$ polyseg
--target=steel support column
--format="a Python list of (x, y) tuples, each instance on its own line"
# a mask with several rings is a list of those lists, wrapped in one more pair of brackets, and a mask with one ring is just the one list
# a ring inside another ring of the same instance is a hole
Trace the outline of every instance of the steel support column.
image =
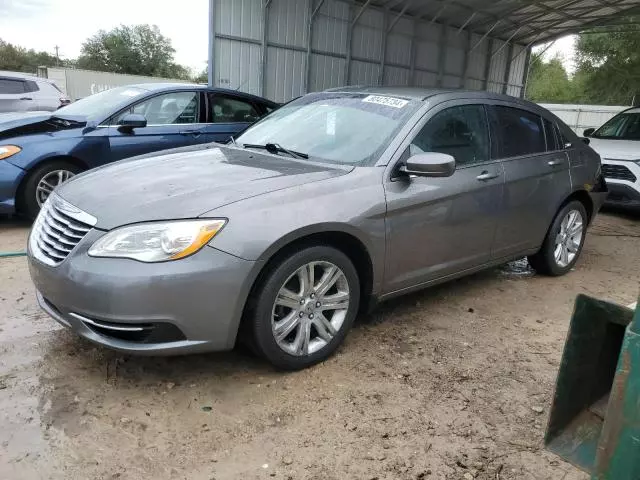
[[(348, 23), (347, 30), (347, 36), (346, 45), (347, 49), (346, 58), (344, 85), (350, 85), (351, 58), (352, 60), (352, 45), (353, 29), (356, 24), (366, 9), (370, 4), (372, 0), (367, 0), (360, 8), (352, 20)], [(350, 14), (354, 11), (352, 6), (350, 6)]]
[(513, 44), (509, 43), (507, 50), (504, 71), (503, 81), (502, 94), (508, 94), (508, 89), (511, 70), (511, 60), (513, 52)]
[(526, 92), (530, 70), (531, 56), (531, 47), (527, 49), (525, 64), (525, 69), (523, 73), (523, 85), (521, 89), (520, 97), (524, 99), (526, 98)]
[(307, 39), (306, 64), (304, 90), (305, 94), (310, 92), (311, 74), (311, 61), (312, 51), (313, 27), (315, 18), (325, 1), (326, 0), (318, 0), (318, 4), (314, 7), (314, 0), (308, 0), (308, 10)]
[(438, 72), (436, 84), (439, 88), (443, 86), (443, 80), (445, 67), (446, 57), (445, 53), (446, 51), (446, 40), (448, 28), (448, 23), (442, 23), (438, 43)]
[(489, 77), (491, 69), (492, 58), (493, 46), (494, 43), (493, 38), (490, 38), (488, 42), (486, 56), (486, 61), (484, 73), (484, 83), (483, 87), (486, 92), (488, 90), (489, 82)]
[(473, 34), (470, 30), (466, 33), (468, 34), (467, 45), (464, 52), (463, 63), (463, 68), (460, 88), (466, 88), (467, 81), (468, 77), (469, 63), (470, 51), (472, 44)]
[(215, 33), (216, 35), (215, 26), (216, 0), (209, 0), (209, 30), (208, 53), (208, 69), (207, 67), (208, 87), (215, 87), (215, 75), (214, 77), (215, 69), (215, 51), (214, 53), (215, 45)]
[(263, 32), (261, 46), (261, 56), (260, 79), (260, 95), (265, 97), (266, 85), (266, 75), (267, 53), (268, 29), (268, 22), (269, 8), (272, 0), (262, 0), (263, 28)]
[(417, 42), (418, 20), (414, 19), (412, 27), (412, 32), (413, 32), (410, 43), (410, 63), (409, 86), (416, 86), (416, 82), (415, 73), (416, 68)]
[(385, 66), (387, 46), (389, 30), (389, 10), (385, 8), (383, 15), (383, 36), (381, 44), (380, 59), (380, 69), (378, 77), (378, 85), (383, 85), (384, 83)]

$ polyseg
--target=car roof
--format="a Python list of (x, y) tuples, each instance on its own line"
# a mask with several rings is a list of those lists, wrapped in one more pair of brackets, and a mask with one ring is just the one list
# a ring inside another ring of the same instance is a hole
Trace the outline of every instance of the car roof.
[(640, 107), (635, 106), (637, 107), (632, 107), (626, 110), (624, 110), (621, 112), (619, 113), (631, 113), (633, 114), (640, 113)]
[(127, 86), (137, 88), (151, 92), (157, 92), (165, 90), (178, 90), (182, 89), (189, 90), (196, 90), (209, 91), (215, 93), (220, 93), (238, 96), (273, 105), (277, 105), (277, 103), (267, 99), (241, 91), (216, 87), (208, 87), (208, 85), (177, 82), (154, 82), (152, 83), (143, 83), (127, 85)]
[(10, 78), (14, 78), (19, 79), (36, 81), (43, 80), (47, 80), (47, 79), (30, 74), (26, 73), (10, 71), (0, 71), (0, 76)]

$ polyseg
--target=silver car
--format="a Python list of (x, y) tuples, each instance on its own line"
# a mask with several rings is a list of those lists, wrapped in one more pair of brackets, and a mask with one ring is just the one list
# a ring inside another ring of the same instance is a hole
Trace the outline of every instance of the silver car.
[(0, 113), (38, 111), (54, 111), (61, 107), (70, 103), (69, 98), (50, 80), (21, 73), (13, 72), (0, 71)]
[(52, 194), (34, 224), (29, 241), (29, 265), (40, 305), (49, 315), (87, 339), (121, 351), (145, 354), (174, 354), (232, 349), (239, 338), (274, 365), (287, 369), (303, 368), (327, 358), (342, 343), (358, 312), (387, 299), (525, 256), (540, 273), (559, 276), (571, 270), (579, 258), (588, 226), (607, 195), (598, 155), (555, 116), (534, 104), (506, 96), (480, 92), (387, 88), (346, 88), (307, 95), (276, 110), (226, 146), (213, 144), (167, 151), (120, 162), (79, 175)]

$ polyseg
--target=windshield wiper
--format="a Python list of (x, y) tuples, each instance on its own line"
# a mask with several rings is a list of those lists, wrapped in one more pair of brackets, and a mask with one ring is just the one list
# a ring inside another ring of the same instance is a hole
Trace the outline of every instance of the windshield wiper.
[(263, 149), (272, 154), (282, 153), (286, 153), (295, 158), (308, 159), (309, 157), (307, 154), (298, 152), (291, 150), (287, 149), (276, 143), (268, 143), (264, 145), (254, 144), (243, 144), (243, 148), (248, 148)]

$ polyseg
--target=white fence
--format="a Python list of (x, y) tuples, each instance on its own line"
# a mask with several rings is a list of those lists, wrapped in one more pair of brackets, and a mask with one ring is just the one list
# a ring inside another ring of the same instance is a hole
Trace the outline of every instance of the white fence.
[(190, 83), (183, 80), (170, 79), (155, 77), (121, 74), (78, 69), (54, 68), (40, 68), (38, 72), (39, 76), (45, 76), (52, 81), (73, 101), (77, 100), (102, 91), (119, 86), (134, 84), (160, 82), (167, 82)]
[(563, 104), (539, 104), (553, 113), (566, 123), (577, 134), (582, 135), (585, 128), (597, 128), (621, 111), (630, 107), (626, 106), (611, 106), (589, 105)]

